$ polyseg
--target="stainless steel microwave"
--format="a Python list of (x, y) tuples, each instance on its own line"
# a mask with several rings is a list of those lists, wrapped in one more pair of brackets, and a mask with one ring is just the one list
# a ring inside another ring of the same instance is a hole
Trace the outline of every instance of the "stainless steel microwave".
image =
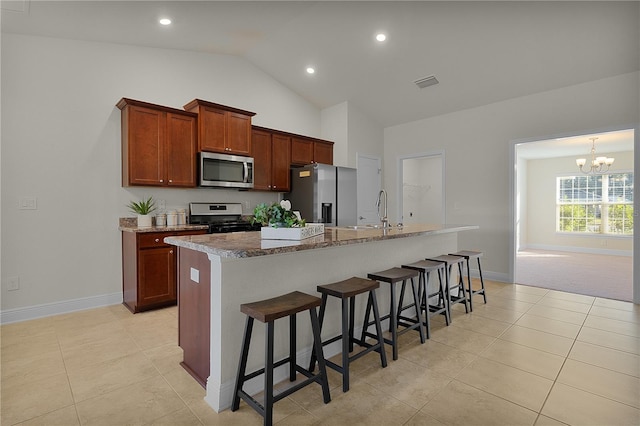
[(204, 187), (243, 188), (253, 188), (253, 173), (254, 159), (251, 157), (205, 152), (199, 153), (199, 186)]

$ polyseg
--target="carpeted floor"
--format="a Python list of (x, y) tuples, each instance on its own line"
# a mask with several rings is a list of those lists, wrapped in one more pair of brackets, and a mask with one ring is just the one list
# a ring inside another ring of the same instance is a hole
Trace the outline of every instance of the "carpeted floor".
[(516, 260), (516, 283), (592, 296), (628, 301), (632, 301), (632, 256), (617, 256), (542, 250), (525, 250), (518, 252)]

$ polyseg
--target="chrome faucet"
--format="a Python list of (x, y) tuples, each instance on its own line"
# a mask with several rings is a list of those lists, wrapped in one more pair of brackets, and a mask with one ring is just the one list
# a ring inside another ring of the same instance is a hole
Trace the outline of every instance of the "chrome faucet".
[[(388, 228), (389, 226), (387, 206), (387, 192), (383, 189), (380, 190), (376, 204), (378, 216), (383, 228)], [(383, 215), (380, 214), (380, 206), (382, 203), (382, 199), (384, 195), (384, 205)]]

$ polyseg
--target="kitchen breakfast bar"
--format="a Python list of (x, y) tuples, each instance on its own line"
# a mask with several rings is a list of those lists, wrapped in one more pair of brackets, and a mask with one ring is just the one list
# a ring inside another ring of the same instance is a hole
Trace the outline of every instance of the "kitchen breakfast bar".
[[(366, 227), (354, 229), (336, 227), (326, 228), (324, 234), (298, 241), (261, 239), (261, 232), (246, 232), (169, 237), (164, 241), (178, 247), (178, 276), (179, 344), (184, 352), (183, 366), (206, 390), (205, 400), (216, 412), (230, 407), (241, 348), (245, 317), (240, 311), (240, 304), (272, 298), (297, 290), (318, 297), (316, 287), (356, 276), (366, 278), (369, 273), (417, 261), (430, 256), (452, 253), (458, 250), (458, 232), (478, 229), (476, 225), (409, 225), (385, 229)], [(302, 365), (310, 359), (312, 342), (308, 316), (300, 316), (297, 332), (297, 356)], [(250, 370), (262, 367), (264, 363), (264, 328), (256, 327), (253, 334), (248, 364)], [(322, 330), (323, 339), (340, 333), (340, 307), (337, 303), (328, 307)], [(288, 355), (288, 322), (284, 321), (276, 327), (275, 342), (275, 360)], [(384, 287), (377, 290), (381, 316), (389, 312), (390, 293)], [(246, 383), (245, 390), (262, 391), (263, 382), (258, 378)], [(356, 327), (361, 326), (365, 308), (364, 303), (356, 306)], [(339, 352), (340, 346), (338, 342), (323, 349), (327, 358)], [(287, 371), (277, 369), (274, 378), (276, 383), (287, 378)]]

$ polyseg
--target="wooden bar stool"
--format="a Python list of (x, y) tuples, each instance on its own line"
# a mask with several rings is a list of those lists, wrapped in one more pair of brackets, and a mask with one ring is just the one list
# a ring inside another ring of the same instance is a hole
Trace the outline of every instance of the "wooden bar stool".
[[(396, 304), (396, 283), (401, 282), (405, 284), (407, 280), (411, 280), (414, 303), (418, 307), (420, 300), (418, 290), (414, 278), (419, 276), (418, 271), (396, 267), (386, 270), (368, 274), (368, 278), (381, 282), (389, 283), (390, 287), (391, 302), (389, 315), (381, 316), (380, 321), (389, 318), (390, 323), (389, 328), (391, 335), (391, 339), (384, 339), (385, 343), (390, 344), (393, 350), (393, 359), (397, 361), (398, 355), (398, 337), (403, 334), (411, 330), (416, 330), (419, 332), (421, 343), (425, 343), (425, 336), (419, 311), (416, 319), (399, 316), (396, 307), (403, 304), (402, 299)], [(365, 340), (366, 337), (376, 337), (367, 331), (368, 327), (374, 323), (369, 321), (371, 306), (369, 302), (366, 309), (365, 320), (361, 340)], [(398, 330), (399, 325), (405, 327), (403, 330)]]
[[(459, 256), (444, 255), (428, 258), (425, 260), (444, 262), (446, 271), (445, 278), (446, 276), (446, 288), (448, 293), (449, 307), (449, 315), (450, 321), (452, 321), (451, 310), (452, 305), (459, 303), (464, 303), (466, 313), (469, 313), (469, 303), (464, 284), (463, 266), (465, 259)], [(451, 282), (451, 273), (454, 265), (458, 265), (458, 282), (455, 286)], [(457, 288), (458, 292), (455, 296), (451, 294), (451, 290), (456, 290)]]
[[(379, 351), (382, 367), (387, 367), (387, 362), (375, 290), (380, 287), (377, 281), (361, 278), (353, 277), (346, 280), (330, 284), (318, 286), (316, 290), (322, 294), (322, 303), (320, 308), (319, 321), (321, 330), (323, 324), (328, 296), (333, 296), (341, 299), (342, 317), (342, 333), (321, 343), (323, 346), (342, 339), (342, 366), (338, 365), (330, 360), (326, 360), (326, 365), (342, 374), (343, 378), (343, 392), (347, 392), (349, 388), (349, 364), (372, 351)], [(377, 343), (371, 344), (363, 340), (354, 338), (354, 328), (355, 296), (368, 292), (368, 303), (373, 309)], [(354, 349), (354, 343), (367, 349), (356, 354), (348, 356)], [(315, 351), (313, 351), (309, 370), (313, 372), (316, 361)]]
[[(319, 383), (322, 387), (324, 403), (330, 402), (330, 396), (320, 335), (320, 328), (316, 310), (321, 303), (321, 299), (301, 292), (296, 291), (275, 298), (241, 305), (241, 312), (247, 315), (245, 330), (231, 410), (238, 410), (241, 398), (264, 418), (264, 425), (272, 425), (273, 419), (273, 404), (309, 384), (315, 382)], [(310, 312), (314, 346), (320, 373), (315, 374), (296, 364), (296, 314), (306, 310)], [(246, 372), (246, 367), (254, 319), (265, 323), (266, 327), (265, 352), (265, 367), (248, 374)], [(289, 356), (274, 363), (274, 321), (289, 315), (290, 325), (290, 351)], [(296, 371), (302, 374), (308, 378), (274, 396), (273, 369), (289, 363), (289, 377), (292, 382), (296, 380)], [(264, 374), (264, 404), (260, 403), (242, 389), (245, 381)]]
[[(426, 338), (430, 339), (430, 316), (440, 314), (445, 315), (446, 325), (450, 325), (449, 298), (446, 290), (444, 277), (445, 273), (445, 263), (443, 262), (428, 260), (423, 260), (409, 264), (403, 265), (402, 268), (412, 269), (419, 272), (419, 288), (421, 296), (421, 302), (420, 309), (425, 312), (425, 319), (424, 323), (426, 330)], [(429, 278), (432, 272), (437, 272), (439, 282), (438, 291), (431, 293), (429, 289)], [(429, 300), (437, 296), (438, 298), (438, 304), (432, 304)], [(399, 312), (405, 309), (412, 307), (414, 305), (410, 305), (405, 307), (399, 308)], [(405, 286), (403, 285), (401, 293), (402, 295)]]
[[(485, 288), (482, 274), (481, 263), (480, 259), (484, 253), (476, 251), (463, 250), (455, 253), (451, 253), (451, 255), (456, 256), (460, 256), (466, 259), (466, 263), (468, 286), (469, 299), (470, 311), (473, 311), (473, 305), (472, 296), (476, 294), (481, 294), (483, 297), (485, 305), (487, 302)], [(475, 258), (477, 259), (479, 276), (481, 285), (481, 289), (477, 290), (473, 290), (471, 278), (470, 273), (470, 259)]]

